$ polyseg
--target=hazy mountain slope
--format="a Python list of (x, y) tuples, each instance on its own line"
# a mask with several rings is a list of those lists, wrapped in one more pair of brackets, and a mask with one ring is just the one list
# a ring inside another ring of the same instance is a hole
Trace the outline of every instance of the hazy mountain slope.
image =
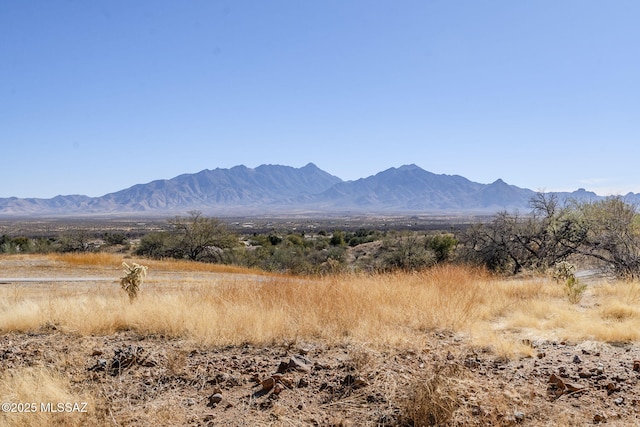
[(488, 208), (499, 209), (522, 205), (522, 201), (526, 201), (534, 194), (532, 191), (511, 186), (496, 184), (487, 185), (476, 183), (458, 175), (438, 175), (424, 170), (415, 165), (406, 165), (399, 168), (390, 168), (373, 176), (355, 181), (338, 183), (320, 195), (319, 199), (326, 203), (333, 201), (335, 206), (347, 206), (351, 208), (375, 208), (387, 210), (481, 210)]
[(254, 169), (243, 166), (238, 166), (228, 169), (204, 170), (194, 174), (184, 174), (169, 180), (160, 180), (134, 186), (124, 190), (103, 196), (102, 200), (122, 207), (126, 206), (137, 209), (171, 209), (177, 207), (197, 207), (238, 206), (284, 202), (297, 197), (308, 196), (324, 190), (341, 181), (340, 179), (325, 172), (311, 163), (301, 168), (276, 165), (263, 165)]
[[(124, 214), (183, 214), (188, 210), (197, 209), (211, 215), (242, 214), (250, 215), (276, 213), (311, 212), (352, 213), (357, 212), (380, 213), (408, 213), (441, 211), (458, 212), (492, 212), (517, 209), (528, 211), (528, 201), (536, 192), (508, 184), (499, 179), (490, 184), (480, 184), (458, 175), (433, 174), (413, 164), (391, 168), (369, 177), (345, 182), (310, 163), (301, 168), (277, 165), (263, 165), (253, 168), (240, 165), (229, 169), (219, 168), (136, 185), (120, 191), (94, 198), (80, 195), (58, 196), (51, 199), (19, 198), (0, 198), (0, 216), (34, 216)], [(571, 193), (557, 193), (561, 199), (595, 200), (601, 198), (594, 193), (582, 189)], [(631, 202), (640, 202), (640, 196), (631, 193), (624, 197)]]

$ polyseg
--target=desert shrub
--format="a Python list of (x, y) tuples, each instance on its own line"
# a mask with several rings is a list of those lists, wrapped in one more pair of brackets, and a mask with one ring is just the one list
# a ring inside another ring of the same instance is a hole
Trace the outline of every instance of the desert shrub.
[(383, 236), (381, 232), (378, 231), (361, 228), (353, 232), (349, 232), (345, 234), (345, 239), (350, 247), (353, 247), (361, 244), (368, 243), (378, 240), (382, 240)]
[(407, 271), (414, 271), (423, 269), (435, 264), (435, 259), (432, 252), (427, 247), (427, 240), (425, 236), (420, 236), (413, 234), (392, 238), (388, 238), (383, 241), (382, 249), (383, 253), (381, 257), (380, 268), (384, 271), (402, 270)]
[(121, 265), (123, 266), (125, 275), (120, 280), (121, 286), (125, 291), (129, 297), (130, 301), (133, 301), (137, 296), (140, 288), (147, 274), (148, 267), (134, 263), (130, 266), (125, 262)]
[(159, 259), (167, 257), (176, 257), (176, 245), (171, 235), (166, 232), (152, 232), (141, 238), (140, 242), (134, 254), (141, 256), (146, 256), (152, 258)]
[(36, 244), (35, 240), (27, 237), (22, 236), (18, 237), (11, 237), (3, 234), (0, 238), (0, 253), (12, 254), (23, 253), (29, 253), (36, 252)]
[(305, 246), (305, 241), (304, 237), (298, 234), (291, 234), (286, 237), (288, 242), (295, 246)]
[(442, 234), (438, 234), (434, 236), (429, 239), (428, 246), (434, 253), (435, 258), (436, 262), (443, 262), (448, 261), (455, 247), (458, 243), (457, 239), (452, 234), (448, 233), (444, 233)]
[(301, 240), (299, 235), (292, 234), (278, 241), (276, 245), (271, 244), (272, 239), (253, 235), (249, 240), (250, 246), (242, 250), (242, 254), (238, 256), (231, 262), (251, 268), (258, 268), (268, 271), (298, 274), (314, 274), (340, 271), (344, 265), (346, 257), (346, 248), (341, 246), (329, 246), (327, 238), (313, 238)]
[(95, 236), (92, 236), (89, 231), (82, 229), (77, 229), (62, 233), (57, 240), (57, 250), (64, 253), (69, 252), (92, 252), (98, 250), (99, 248), (95, 241)]
[(565, 261), (563, 261), (556, 264), (553, 273), (553, 278), (558, 282), (563, 284), (565, 289), (565, 293), (567, 296), (570, 303), (575, 304), (580, 302), (584, 293), (586, 290), (586, 284), (580, 283), (575, 275), (576, 269), (575, 265)]
[(408, 426), (443, 426), (452, 424), (455, 412), (460, 406), (458, 395), (459, 391), (456, 387), (460, 380), (461, 370), (460, 365), (436, 366), (426, 374), (418, 376), (409, 387), (407, 396), (401, 405), (401, 425)]
[(103, 234), (103, 239), (107, 245), (112, 245), (110, 246), (119, 245), (128, 245), (128, 241), (127, 236), (121, 233), (112, 233), (108, 232)]
[(268, 242), (268, 243), (274, 246), (282, 242), (283, 239), (280, 237), (274, 234), (270, 234), (267, 236)]
[(343, 231), (339, 230), (335, 230), (332, 234), (332, 235), (329, 242), (331, 246), (344, 246), (346, 245), (345, 238), (345, 234)]

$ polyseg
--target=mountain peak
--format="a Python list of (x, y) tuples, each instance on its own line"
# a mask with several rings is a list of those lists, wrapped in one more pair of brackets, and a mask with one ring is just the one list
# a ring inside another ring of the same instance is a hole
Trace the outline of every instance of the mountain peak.
[(403, 165), (396, 169), (399, 171), (406, 171), (417, 170), (421, 170), (421, 168), (415, 164), (410, 164), (406, 165)]

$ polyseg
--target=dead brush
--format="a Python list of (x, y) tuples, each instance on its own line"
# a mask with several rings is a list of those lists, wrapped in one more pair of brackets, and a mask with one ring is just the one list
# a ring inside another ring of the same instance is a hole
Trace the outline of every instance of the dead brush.
[(430, 372), (419, 376), (409, 385), (407, 395), (400, 405), (402, 425), (417, 426), (439, 426), (450, 425), (454, 418), (454, 414), (461, 404), (458, 398), (460, 381), (462, 373), (462, 369), (458, 364), (436, 365)]
[(131, 266), (124, 262), (122, 263), (124, 270), (125, 276), (120, 279), (121, 286), (128, 294), (130, 301), (133, 301), (137, 296), (140, 288), (147, 274), (148, 267), (133, 262)]

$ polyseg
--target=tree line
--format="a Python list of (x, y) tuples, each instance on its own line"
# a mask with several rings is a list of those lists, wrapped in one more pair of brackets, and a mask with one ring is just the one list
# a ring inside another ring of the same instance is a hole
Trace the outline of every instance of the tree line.
[(56, 238), (0, 237), (0, 253), (67, 252), (113, 250), (157, 259), (170, 258), (236, 265), (299, 274), (318, 274), (345, 271), (365, 271), (420, 270), (440, 263), (451, 262), (481, 265), (492, 271), (505, 274), (516, 274), (526, 271), (545, 272), (563, 262), (571, 261), (606, 270), (617, 277), (633, 279), (640, 278), (640, 219), (635, 206), (616, 196), (597, 201), (561, 201), (553, 194), (539, 193), (530, 202), (531, 211), (524, 213), (502, 211), (487, 222), (474, 224), (459, 232), (408, 232), (361, 229), (354, 231), (319, 231), (311, 235), (293, 231), (245, 234), (241, 236), (231, 231), (223, 221), (194, 211), (183, 217), (178, 216), (168, 220), (163, 230), (146, 233), (135, 246), (123, 233), (91, 234), (82, 230), (72, 230)]

